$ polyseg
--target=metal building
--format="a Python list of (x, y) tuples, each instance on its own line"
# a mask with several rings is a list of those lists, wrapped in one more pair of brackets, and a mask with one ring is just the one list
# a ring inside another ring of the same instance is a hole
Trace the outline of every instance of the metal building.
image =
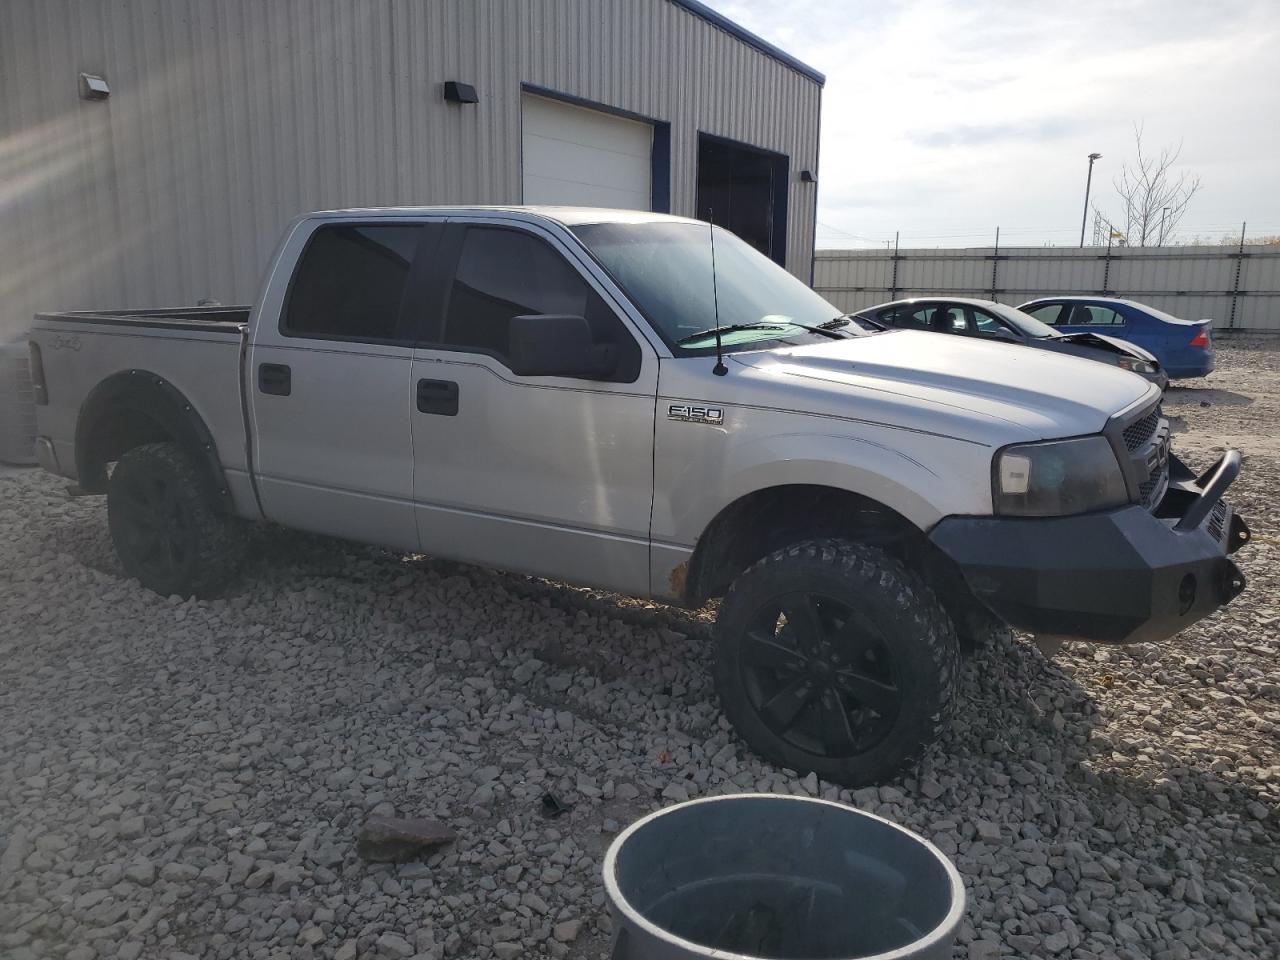
[(812, 270), (821, 75), (693, 0), (122, 0), (6, 0), (0, 8), (0, 340), (24, 328), (36, 310), (250, 302), (281, 229), (299, 211), (339, 206), (548, 202), (647, 208), (714, 219), (748, 239), (807, 281)]

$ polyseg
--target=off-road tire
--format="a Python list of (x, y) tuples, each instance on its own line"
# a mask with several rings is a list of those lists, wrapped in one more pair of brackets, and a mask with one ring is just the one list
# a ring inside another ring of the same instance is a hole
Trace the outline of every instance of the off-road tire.
[[(735, 729), (752, 749), (775, 764), (851, 787), (887, 781), (915, 762), (946, 727), (958, 690), (960, 657), (954, 625), (931, 589), (899, 561), (877, 548), (843, 540), (809, 540), (783, 548), (760, 560), (736, 579), (721, 605), (716, 626), (716, 682), (723, 710)], [(790, 613), (779, 617), (776, 637), (772, 610), (779, 602), (796, 608), (798, 624), (807, 611), (817, 611), (809, 622), (830, 662), (823, 668), (816, 654), (800, 669), (789, 659), (786, 667), (759, 666), (762, 655), (771, 662), (779, 655), (775, 647), (808, 646), (798, 639), (805, 630), (789, 627)], [(811, 683), (823, 689), (799, 714), (819, 735), (778, 729), (777, 700), (789, 696), (788, 705), (803, 697)], [(890, 686), (898, 691), (898, 705), (878, 711), (865, 696), (849, 691), (850, 685), (890, 704)], [(811, 750), (795, 742), (807, 736), (818, 745)], [(760, 691), (772, 674), (777, 684)], [(827, 732), (839, 730), (827, 744)], [(762, 630), (769, 643), (760, 645)]]
[(203, 597), (218, 595), (240, 566), (244, 547), (242, 522), (217, 508), (194, 460), (175, 443), (150, 443), (130, 449), (122, 455), (111, 474), (107, 494), (108, 524), (115, 550), (125, 572), (158, 594)]

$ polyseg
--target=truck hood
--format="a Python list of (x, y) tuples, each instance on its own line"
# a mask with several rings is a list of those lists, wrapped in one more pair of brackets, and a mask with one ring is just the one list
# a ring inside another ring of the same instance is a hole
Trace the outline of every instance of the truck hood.
[(1154, 400), (1159, 390), (1137, 375), (1112, 366), (1077, 357), (1010, 344), (912, 331), (894, 331), (797, 347), (733, 354), (731, 359), (750, 368), (761, 386), (771, 383), (781, 394), (774, 401), (812, 413), (865, 418), (996, 445), (1030, 439), (1051, 439), (1099, 432), (1110, 417), (1148, 397)]

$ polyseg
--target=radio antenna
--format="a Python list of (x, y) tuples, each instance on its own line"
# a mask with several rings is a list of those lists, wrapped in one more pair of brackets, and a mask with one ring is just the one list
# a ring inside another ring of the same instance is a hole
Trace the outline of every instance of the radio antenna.
[(715, 334), (716, 346), (716, 363), (713, 369), (713, 374), (717, 376), (725, 376), (728, 371), (724, 363), (723, 358), (720, 324), (718, 309), (718, 292), (717, 288), (713, 209), (709, 207), (708, 212), (712, 274)]

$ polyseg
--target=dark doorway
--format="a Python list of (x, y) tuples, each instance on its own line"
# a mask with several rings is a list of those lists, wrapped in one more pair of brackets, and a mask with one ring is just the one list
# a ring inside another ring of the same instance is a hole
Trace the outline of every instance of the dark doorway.
[(787, 156), (701, 133), (699, 139), (696, 217), (726, 228), (785, 267), (786, 245), (786, 215), (789, 160)]

